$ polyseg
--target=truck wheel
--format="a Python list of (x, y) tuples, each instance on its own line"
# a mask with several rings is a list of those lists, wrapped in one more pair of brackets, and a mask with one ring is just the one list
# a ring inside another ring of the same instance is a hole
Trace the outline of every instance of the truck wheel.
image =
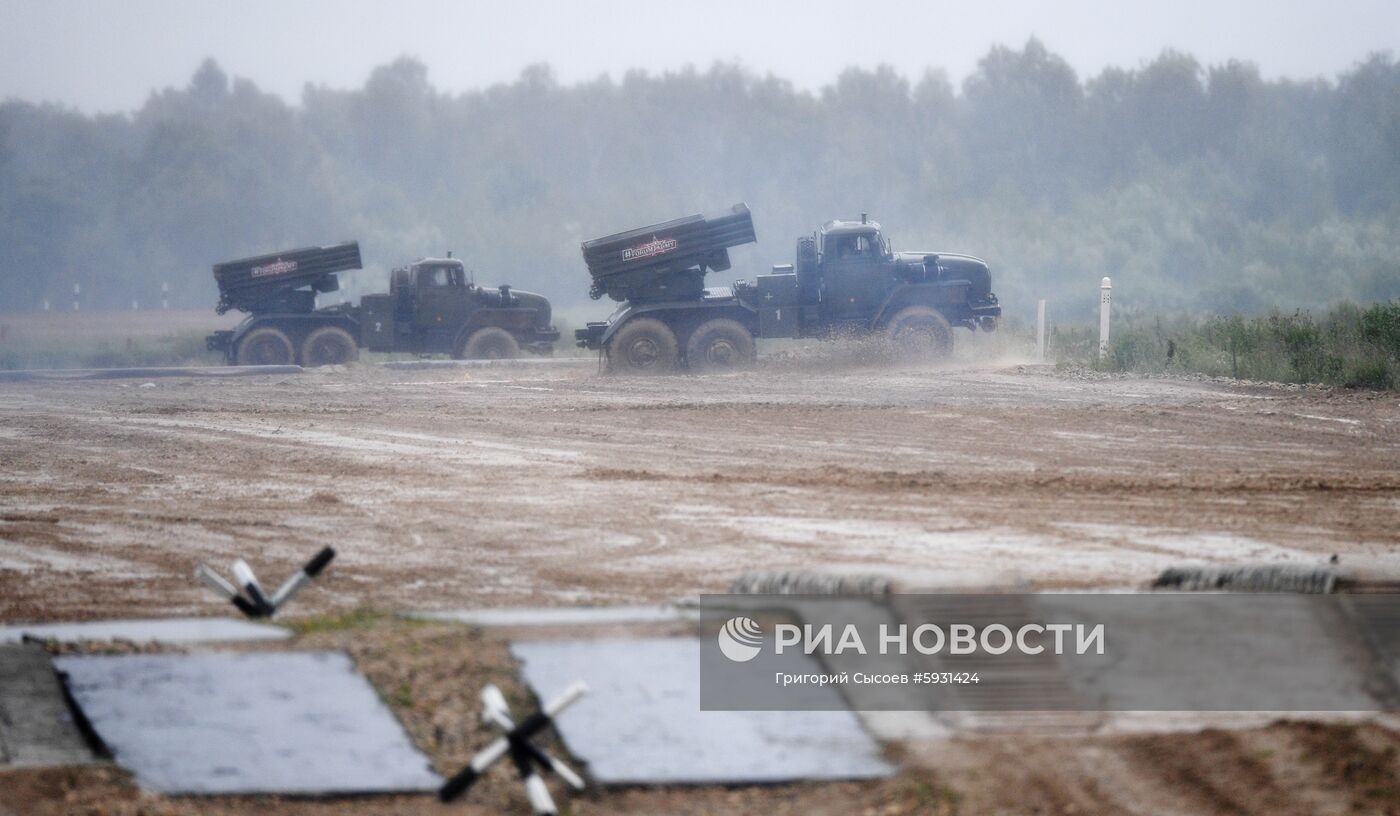
[(309, 367), (350, 363), (358, 359), (359, 350), (355, 340), (349, 332), (342, 328), (334, 326), (323, 326), (312, 331), (302, 344), (301, 356), (302, 364)]
[(652, 318), (636, 318), (626, 323), (609, 341), (606, 350), (609, 372), (624, 374), (658, 374), (671, 372), (677, 367), (679, 356), (678, 341), (670, 328), (660, 321)]
[(284, 332), (271, 326), (264, 326), (250, 331), (239, 343), (236, 358), (238, 365), (287, 365), (295, 363), (295, 352), (292, 342)]
[(939, 312), (928, 306), (908, 306), (896, 313), (887, 326), (886, 335), (897, 359), (909, 361), (922, 361), (942, 359), (951, 354), (953, 347), (953, 336), (951, 326)]
[(459, 359), (512, 359), (520, 356), (520, 347), (515, 338), (507, 331), (498, 327), (486, 327), (473, 332), (465, 341), (455, 356)]
[(727, 318), (716, 318), (701, 324), (691, 335), (687, 343), (687, 361), (691, 371), (704, 372), (719, 372), (740, 370), (752, 367), (756, 359), (755, 341), (748, 329), (738, 322)]

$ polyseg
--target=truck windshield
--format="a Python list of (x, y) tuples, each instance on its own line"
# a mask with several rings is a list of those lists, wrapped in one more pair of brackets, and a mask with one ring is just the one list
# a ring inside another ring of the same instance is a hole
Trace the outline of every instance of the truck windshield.
[(882, 248), (878, 234), (858, 234), (852, 235), (838, 236), (835, 241), (834, 254), (836, 258), (874, 257), (880, 255)]
[(420, 278), (422, 285), (437, 287), (458, 286), (463, 285), (461, 269), (452, 267), (440, 266), (426, 269)]

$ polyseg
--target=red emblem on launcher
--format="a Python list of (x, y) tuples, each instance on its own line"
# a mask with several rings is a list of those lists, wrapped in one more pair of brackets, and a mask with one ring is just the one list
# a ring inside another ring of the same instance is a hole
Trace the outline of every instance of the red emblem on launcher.
[(250, 274), (254, 278), (286, 274), (294, 271), (299, 267), (296, 261), (290, 261), (279, 260), (263, 266), (253, 267)]
[(653, 257), (676, 249), (679, 243), (675, 238), (658, 239), (654, 237), (651, 241), (623, 250), (622, 256), (624, 261)]

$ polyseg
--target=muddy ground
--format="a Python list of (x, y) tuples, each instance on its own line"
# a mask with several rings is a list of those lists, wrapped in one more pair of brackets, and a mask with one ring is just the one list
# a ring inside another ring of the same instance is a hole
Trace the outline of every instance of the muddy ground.
[[(364, 366), (254, 379), (0, 383), (0, 622), (70, 620), (132, 615), (224, 614), (228, 608), (189, 578), (195, 564), (246, 557), (274, 584), (327, 542), (342, 553), (329, 573), (296, 601), (295, 616), (343, 614), (349, 610), (653, 602), (725, 589), (743, 569), (797, 568), (893, 574), (907, 588), (1023, 583), (1050, 586), (1143, 586), (1163, 566), (1193, 561), (1322, 563), (1335, 553), (1348, 571), (1383, 575), (1400, 569), (1400, 396), (1193, 380), (1114, 377), (973, 359), (940, 370), (870, 367), (858, 353), (802, 349), (766, 356), (757, 372), (733, 375), (629, 380), (598, 376), (591, 365), (403, 371)], [(995, 736), (898, 748), (908, 770), (892, 782), (693, 791), (621, 791), (578, 802), (574, 813), (1397, 813), (1397, 734), (1382, 727), (1293, 723), (1239, 731), (1062, 739)], [(391, 702), (404, 671), (472, 675), (462, 659), (491, 661), (492, 648), (460, 649), (463, 627), (413, 627), (410, 636), (371, 629), (311, 633), (299, 645), (345, 645)], [(11, 773), (5, 782), (38, 812), (252, 813), (259, 801), (178, 802), (142, 797), (112, 769)], [(444, 770), (466, 755), (470, 731), (435, 745), (415, 718), (470, 705), (471, 696), (456, 687), (452, 703), (426, 690), (395, 708), (424, 749)], [(443, 812), (428, 798), (277, 803), (288, 812)], [(441, 639), (417, 651), (441, 662), (425, 669), (399, 648), (416, 638)], [(517, 795), (509, 776), (484, 801)]]
[(1082, 375), (974, 363), (948, 370), (833, 367), (822, 356), (771, 357), (753, 374), (630, 380), (598, 376), (590, 365), (410, 371), (366, 367), (257, 379), (0, 383), (0, 620), (59, 620), (130, 615), (222, 612), (219, 602), (188, 576), (199, 561), (223, 565), (239, 554), (277, 581), (326, 542), (342, 552), (323, 589), (298, 601), (305, 612), (360, 606), (446, 608), (471, 606), (638, 603), (725, 589), (742, 569), (798, 567), (889, 573), (916, 587), (1021, 581), (1057, 586), (1140, 585), (1166, 565), (1190, 561), (1323, 561), (1336, 553), (1347, 568), (1370, 572), (1400, 563), (1400, 396), (1388, 394)]

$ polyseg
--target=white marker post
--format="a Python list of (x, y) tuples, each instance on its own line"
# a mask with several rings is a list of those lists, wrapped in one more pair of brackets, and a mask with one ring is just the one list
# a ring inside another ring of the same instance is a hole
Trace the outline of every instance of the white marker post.
[(80, 284), (75, 283), (73, 287), (73, 311), (77, 313), (80, 309), (80, 301), (81, 289)]
[(1112, 286), (1110, 277), (1103, 277), (1100, 286), (1100, 329), (1099, 356), (1101, 360), (1108, 353), (1110, 332), (1111, 291)]
[(1046, 339), (1046, 300), (1040, 299), (1037, 304), (1036, 358), (1038, 363), (1045, 363)]
[(168, 294), (169, 290), (168, 282), (163, 282), (161, 287), (162, 295), (162, 310), (169, 310)]

